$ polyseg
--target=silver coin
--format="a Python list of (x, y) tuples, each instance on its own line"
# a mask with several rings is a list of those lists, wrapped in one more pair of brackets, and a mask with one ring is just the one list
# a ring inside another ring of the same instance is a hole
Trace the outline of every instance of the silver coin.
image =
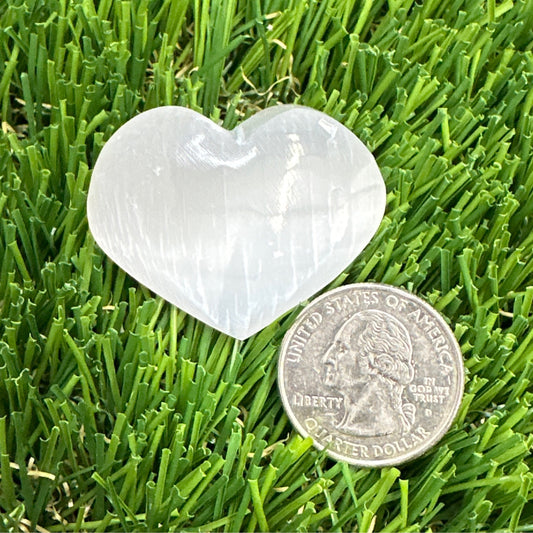
[(284, 337), (279, 360), (278, 383), (284, 407), (291, 421), (302, 436), (312, 436), (315, 447), (326, 450), (331, 457), (360, 466), (386, 466), (399, 464), (421, 455), (436, 443), (450, 427), (460, 405), (464, 384), (464, 370), (461, 352), (453, 333), (439, 313), (424, 301), (407, 291), (383, 284), (365, 283), (344, 286), (322, 295), (307, 306)]

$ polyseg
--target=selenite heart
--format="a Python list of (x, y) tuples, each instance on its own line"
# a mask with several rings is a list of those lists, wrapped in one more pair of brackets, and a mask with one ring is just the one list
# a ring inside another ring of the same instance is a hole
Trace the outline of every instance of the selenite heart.
[(162, 107), (144, 112), (123, 125), (105, 145), (94, 168), (87, 204), (89, 225), (96, 241), (112, 260), (138, 281), (178, 307), (216, 329), (239, 339), (247, 338), (325, 286), (344, 270), (362, 250), (378, 228), (384, 212), (386, 192), (382, 177), (372, 155), (355, 135), (338, 122), (323, 113), (302, 106), (284, 105), (263, 110), (231, 131), (225, 130), (200, 114), (182, 107)]

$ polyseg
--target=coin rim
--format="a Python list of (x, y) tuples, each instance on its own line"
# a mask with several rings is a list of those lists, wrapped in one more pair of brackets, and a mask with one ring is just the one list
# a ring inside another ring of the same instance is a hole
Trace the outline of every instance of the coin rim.
[[(319, 450), (325, 450), (330, 457), (358, 466), (369, 467), (378, 467), (393, 466), (410, 461), (422, 455), (436, 444), (449, 430), (459, 410), (464, 392), (465, 372), (463, 357), (459, 344), (451, 328), (440, 313), (424, 300), (418, 296), (402, 288), (382, 283), (365, 282), (346, 285), (333, 289), (319, 296), (310, 302), (300, 313), (291, 327), (285, 333), (280, 349), (278, 363), (278, 387), (283, 405), (286, 413), (296, 430), (305, 438), (310, 437), (313, 441), (313, 446)], [(458, 384), (451, 409), (429, 439), (422, 446), (404, 454), (388, 459), (382, 459), (370, 460), (358, 459), (335, 452), (316, 442), (313, 438), (305, 429), (296, 417), (288, 401), (288, 396), (284, 382), (284, 362), (289, 343), (297, 328), (312, 307), (336, 293), (355, 289), (370, 290), (379, 288), (398, 293), (402, 296), (407, 297), (419, 304), (442, 324), (455, 349), (454, 354), (459, 363)]]

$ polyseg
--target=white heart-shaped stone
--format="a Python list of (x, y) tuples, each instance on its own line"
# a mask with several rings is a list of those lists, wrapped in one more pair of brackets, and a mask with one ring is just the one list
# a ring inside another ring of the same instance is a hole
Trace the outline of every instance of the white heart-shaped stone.
[(105, 145), (94, 168), (87, 203), (89, 225), (96, 241), (109, 257), (134, 278), (173, 304), (218, 330), (240, 339), (250, 336), (325, 286), (344, 270), (364, 248), (379, 226), (385, 207), (385, 186), (374, 158), (358, 138), (345, 127), (325, 114), (302, 106), (284, 105), (263, 110), (231, 131), (225, 130), (198, 113), (182, 107), (162, 107), (144, 112), (123, 125)]

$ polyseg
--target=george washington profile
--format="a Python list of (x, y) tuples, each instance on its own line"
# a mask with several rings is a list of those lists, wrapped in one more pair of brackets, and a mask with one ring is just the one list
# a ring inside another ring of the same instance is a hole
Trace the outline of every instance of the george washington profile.
[(324, 385), (343, 396), (344, 412), (336, 427), (343, 433), (360, 436), (378, 436), (408, 432), (414, 422), (415, 406), (403, 400), (403, 390), (413, 380), (414, 372), (411, 341), (407, 329), (399, 320), (387, 313), (377, 310), (365, 310), (355, 314), (343, 324), (336, 334), (333, 343), (323, 358), (324, 370)]

